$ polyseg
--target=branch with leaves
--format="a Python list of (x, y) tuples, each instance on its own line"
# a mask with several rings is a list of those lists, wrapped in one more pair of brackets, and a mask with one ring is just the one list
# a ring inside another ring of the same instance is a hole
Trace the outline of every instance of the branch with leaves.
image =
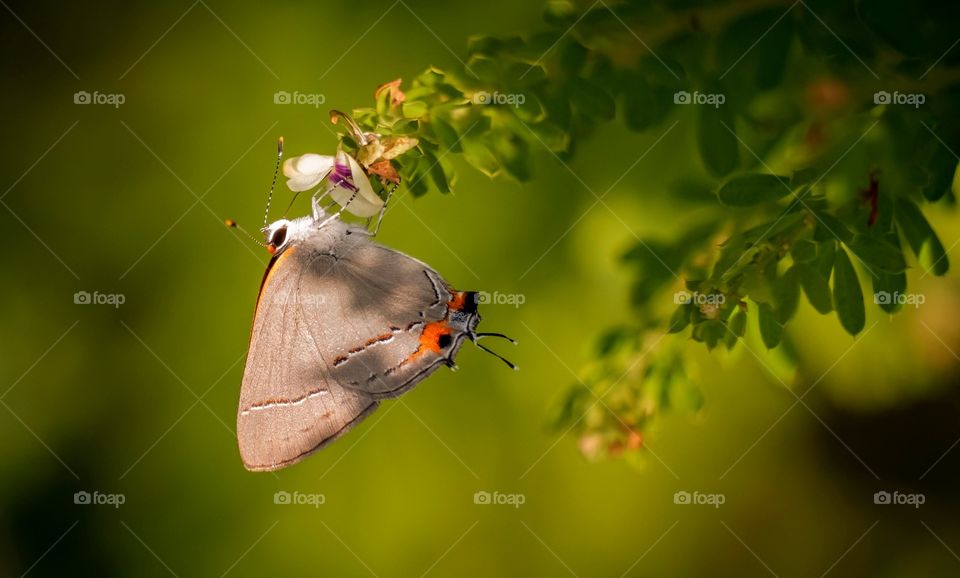
[[(600, 336), (595, 357), (558, 409), (556, 426), (579, 435), (581, 451), (591, 459), (642, 448), (644, 433), (658, 413), (673, 407), (696, 409), (703, 402), (684, 351), (689, 338), (710, 348), (736, 348), (752, 318), (767, 349), (780, 347), (803, 295), (820, 315), (834, 314), (852, 336), (864, 330), (867, 303), (893, 314), (901, 308), (911, 261), (937, 276), (950, 268), (945, 247), (924, 215), (924, 204), (955, 200), (960, 128), (957, 123), (958, 54), (940, 54), (951, 44), (952, 25), (933, 1), (918, 9), (881, 2), (754, 2), (631, 2), (580, 9), (570, 1), (549, 1), (545, 12), (546, 30), (529, 36), (470, 38), (464, 65), (446, 70), (432, 67), (405, 85), (399, 79), (377, 89), (375, 106), (351, 111), (359, 128), (342, 135), (342, 147), (382, 182), (403, 183), (415, 197), (434, 189), (447, 194), (457, 181), (450, 155), (459, 155), (485, 175), (531, 179), (531, 155), (545, 149), (565, 162), (600, 123), (617, 120), (633, 131), (661, 131), (671, 117), (693, 118), (701, 172), (678, 180), (669, 194), (681, 205), (715, 208), (710, 217), (690, 224), (671, 242), (645, 238), (622, 256), (635, 278), (631, 296), (637, 319)], [(676, 306), (672, 312), (659, 305), (671, 293)]]

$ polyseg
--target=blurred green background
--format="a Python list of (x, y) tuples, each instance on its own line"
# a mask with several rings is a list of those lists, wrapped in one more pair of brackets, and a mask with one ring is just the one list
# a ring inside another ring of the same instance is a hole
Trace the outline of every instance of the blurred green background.
[[(405, 198), (391, 209), (377, 240), (427, 262), (458, 288), (524, 295), (523, 306), (487, 305), (482, 328), (515, 336), (520, 346), (495, 346), (522, 368), (516, 374), (473, 347), (464, 347), (456, 374), (443, 369), (400, 400), (390, 402), (343, 439), (298, 466), (272, 474), (248, 474), (240, 463), (233, 431), (243, 359), (266, 251), (223, 226), (226, 217), (257, 230), (280, 134), (289, 154), (330, 153), (335, 145), (326, 110), (370, 105), (375, 86), (398, 77), (411, 78), (429, 65), (455, 65), (469, 35), (534, 31), (541, 27), (541, 2), (432, 3), (423, 1), (239, 4), (211, 0), (194, 3), (3, 4), (0, 21), (4, 63), (1, 226), (10, 240), (3, 276), (0, 434), (4, 472), (0, 480), (0, 575), (195, 576), (330, 575), (334, 576), (733, 575), (960, 575), (957, 483), (960, 471), (960, 396), (955, 386), (960, 338), (956, 273), (940, 280), (911, 271), (911, 287), (927, 295), (927, 305), (890, 318), (869, 307), (867, 324), (879, 323), (855, 345), (832, 317), (815, 317), (806, 301), (794, 328), (802, 379), (818, 385), (800, 406), (764, 366), (777, 366), (776, 354), (759, 360), (746, 351), (712, 355), (690, 346), (706, 401), (700, 415), (667, 415), (648, 433), (639, 460), (584, 461), (574, 438), (546, 428), (553, 406), (591, 356), (592, 341), (604, 329), (631, 317), (627, 293), (632, 280), (617, 259), (636, 240), (620, 219), (642, 237), (670, 239), (685, 210), (661, 193), (699, 167), (689, 115), (680, 110), (677, 128), (617, 182), (662, 132), (630, 133), (616, 123), (600, 127), (578, 150), (570, 168), (592, 189), (605, 192), (612, 211), (590, 210), (594, 196), (549, 154), (537, 155), (534, 181), (491, 180), (462, 163), (455, 194)], [(955, 213), (936, 207), (928, 213), (948, 248), (960, 234)], [(874, 505), (875, 491), (925, 494), (920, 508)], [(674, 504), (677, 491), (724, 494), (720, 508)], [(280, 90), (325, 95), (323, 106), (273, 104)], [(77, 91), (125, 95), (121, 106), (73, 104)], [(122, 506), (74, 504), (81, 491), (124, 495)], [(73, 303), (78, 291), (124, 295), (120, 306)], [(275, 504), (275, 492), (324, 495), (320, 506)], [(523, 505), (475, 504), (474, 494), (523, 494)], [(273, 214), (290, 200), (281, 184)], [(302, 199), (291, 214), (307, 212)]]

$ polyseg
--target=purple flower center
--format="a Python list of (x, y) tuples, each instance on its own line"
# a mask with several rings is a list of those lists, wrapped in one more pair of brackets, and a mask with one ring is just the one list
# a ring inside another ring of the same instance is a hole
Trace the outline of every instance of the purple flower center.
[(350, 166), (346, 164), (335, 163), (334, 168), (329, 177), (330, 182), (337, 186), (344, 188), (352, 192), (356, 192), (358, 189), (352, 181), (352, 172)]

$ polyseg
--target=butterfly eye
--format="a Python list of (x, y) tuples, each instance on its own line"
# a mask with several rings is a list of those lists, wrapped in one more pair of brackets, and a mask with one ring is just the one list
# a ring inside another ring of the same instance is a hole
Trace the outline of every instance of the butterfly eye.
[(287, 233), (287, 227), (283, 226), (274, 231), (270, 239), (269, 244), (276, 248), (282, 247), (286, 239)]

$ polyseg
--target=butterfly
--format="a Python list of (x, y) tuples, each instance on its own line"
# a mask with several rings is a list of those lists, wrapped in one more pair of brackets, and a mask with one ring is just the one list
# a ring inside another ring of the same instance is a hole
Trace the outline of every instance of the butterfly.
[[(287, 160), (283, 167), (290, 188), (297, 192), (321, 187), (312, 200), (312, 214), (294, 219), (280, 219), (264, 227), (265, 244), (272, 256), (261, 283), (242, 382), (237, 419), (237, 433), (242, 463), (250, 471), (272, 471), (295, 464), (347, 433), (386, 400), (402, 395), (442, 366), (452, 367), (462, 345), (469, 340), (515, 369), (515, 365), (478, 342), (483, 337), (499, 337), (517, 343), (500, 333), (478, 333), (480, 293), (456, 290), (426, 263), (373, 241), (393, 189), (384, 202), (372, 188), (366, 171), (355, 158), (340, 149), (335, 156), (305, 155)], [(342, 220), (344, 211), (367, 219), (380, 212), (375, 231)], [(320, 204), (327, 196), (340, 208), (334, 212)]]

